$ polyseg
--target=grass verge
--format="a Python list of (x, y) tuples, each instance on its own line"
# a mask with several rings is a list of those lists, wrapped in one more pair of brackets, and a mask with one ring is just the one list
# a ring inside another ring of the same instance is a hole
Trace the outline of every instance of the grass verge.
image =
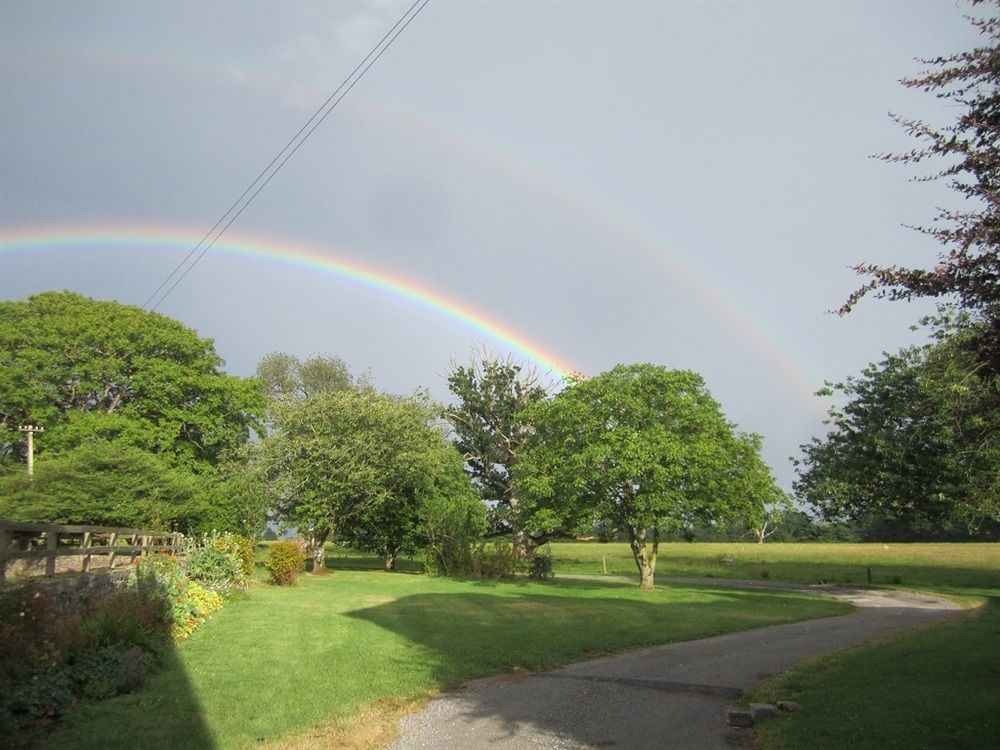
[(953, 750), (992, 747), (1000, 733), (1000, 590), (993, 590), (980, 608), (970, 610), (962, 620), (917, 631), (891, 640), (867, 644), (845, 652), (817, 659), (762, 684), (747, 699), (754, 702), (794, 701), (803, 705), (802, 710), (757, 726), (755, 746), (763, 750), (797, 748), (870, 750), (939, 748)]
[[(51, 739), (52, 748), (186, 748), (196, 750), (239, 748), (271, 742), (275, 748), (364, 747), (387, 741), (383, 729), (409, 703), (471, 678), (522, 669), (545, 669), (593, 655), (844, 612), (846, 605), (787, 593), (666, 587), (644, 594), (634, 586), (602, 581), (507, 582), (461, 581), (375, 572), (341, 571), (332, 576), (306, 577), (298, 588), (256, 585), (247, 599), (230, 603), (176, 650), (176, 658), (136, 693), (80, 708)], [(189, 729), (194, 725), (205, 727), (196, 737)]]

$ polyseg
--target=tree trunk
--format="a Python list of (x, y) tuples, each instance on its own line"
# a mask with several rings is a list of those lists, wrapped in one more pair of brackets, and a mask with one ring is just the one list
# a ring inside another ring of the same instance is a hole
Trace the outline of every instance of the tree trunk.
[(308, 542), (309, 552), (313, 561), (312, 573), (315, 575), (322, 575), (326, 573), (325, 558), (325, 543), (329, 534), (329, 529), (324, 529), (320, 530), (315, 530), (308, 536)]
[(648, 529), (628, 526), (628, 531), (630, 539), (630, 545), (640, 577), (640, 590), (652, 590), (654, 586), (654, 576), (658, 551), (658, 529), (653, 526), (653, 541), (651, 550), (647, 550), (645, 537)]
[(539, 546), (537, 541), (522, 529), (518, 529), (514, 535), (514, 544), (516, 559), (521, 560), (529, 559), (533, 556), (535, 549)]
[(386, 550), (384, 556), (384, 571), (391, 572), (396, 570), (396, 561), (398, 550)]
[(515, 496), (510, 496), (508, 500), (508, 506), (510, 509), (510, 522), (512, 533), (512, 543), (515, 560), (523, 560), (529, 555), (529, 546), (531, 541), (527, 534), (517, 521), (518, 500)]
[(755, 529), (755, 533), (757, 537), (757, 542), (760, 544), (764, 544), (767, 537), (774, 533), (775, 527), (771, 525), (770, 519), (763, 521), (763, 524)]

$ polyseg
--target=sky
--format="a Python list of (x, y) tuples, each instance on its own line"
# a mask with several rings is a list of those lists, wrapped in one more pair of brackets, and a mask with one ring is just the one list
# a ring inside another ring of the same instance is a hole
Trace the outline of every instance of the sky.
[[(594, 376), (620, 363), (644, 362), (697, 371), (738, 429), (763, 435), (765, 458), (788, 489), (801, 443), (823, 433), (827, 402), (814, 391), (924, 337), (909, 328), (934, 307), (867, 299), (846, 318), (831, 314), (862, 281), (849, 267), (860, 262), (922, 266), (933, 265), (939, 246), (906, 226), (924, 224), (955, 200), (944, 184), (912, 181), (923, 172), (873, 159), (873, 154), (908, 150), (914, 144), (888, 116), (891, 111), (945, 126), (957, 116), (954, 108), (898, 83), (926, 68), (917, 60), (969, 49), (978, 41), (961, 2), (492, 3), (431, 1), (206, 255), (156, 309), (213, 339), (229, 373), (249, 376), (266, 352), (337, 354), (356, 372), (370, 370), (379, 388), (402, 394), (421, 387), (448, 401), (447, 372), (479, 348), (520, 361), (557, 381), (565, 371)], [(68, 290), (140, 306), (410, 5), (397, 2), (109, 3), (0, 1), (0, 299), (19, 300), (45, 290)]]

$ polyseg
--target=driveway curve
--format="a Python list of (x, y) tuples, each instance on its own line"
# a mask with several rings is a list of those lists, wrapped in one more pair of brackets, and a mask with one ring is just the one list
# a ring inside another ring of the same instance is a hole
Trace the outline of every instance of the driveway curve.
[(472, 681), (455, 690), (435, 697), (420, 711), (403, 718), (393, 750), (439, 749), (490, 750), (623, 748), (732, 749), (735, 732), (725, 724), (725, 712), (739, 697), (742, 691), (807, 659), (955, 616), (960, 607), (952, 602), (927, 595), (884, 590), (712, 579), (665, 579), (665, 583), (744, 588), (792, 590), (833, 597), (854, 604), (856, 611), (847, 615), (762, 628), (700, 640), (663, 645), (577, 663), (549, 672), (500, 676)]

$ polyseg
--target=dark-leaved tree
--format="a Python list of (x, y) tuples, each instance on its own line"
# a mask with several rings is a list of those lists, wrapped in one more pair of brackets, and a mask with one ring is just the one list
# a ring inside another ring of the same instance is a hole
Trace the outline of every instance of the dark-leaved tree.
[[(975, 49), (922, 61), (930, 67), (923, 75), (902, 80), (903, 85), (932, 93), (939, 99), (959, 109), (960, 114), (952, 125), (938, 127), (922, 120), (891, 115), (918, 142), (917, 146), (905, 153), (880, 155), (885, 161), (912, 164), (933, 160), (943, 165), (929, 178), (945, 180), (963, 200), (961, 209), (941, 209), (932, 225), (918, 230), (938, 239), (943, 248), (933, 268), (914, 268), (861, 264), (854, 269), (870, 279), (850, 296), (839, 312), (846, 315), (868, 292), (897, 301), (920, 297), (945, 298), (984, 323), (975, 339), (968, 342), (994, 373), (1000, 373), (1000, 18), (970, 18), (982, 37), (982, 44)], [(974, 6), (983, 0), (972, 0)]]

